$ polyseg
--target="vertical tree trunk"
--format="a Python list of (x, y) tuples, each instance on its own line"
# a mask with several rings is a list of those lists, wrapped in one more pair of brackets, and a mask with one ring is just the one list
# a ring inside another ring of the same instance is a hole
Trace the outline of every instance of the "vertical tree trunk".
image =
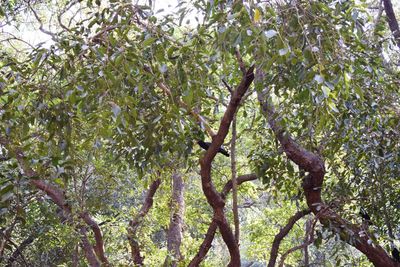
[(184, 209), (184, 183), (182, 177), (179, 173), (174, 173), (172, 176), (172, 189), (171, 210), (170, 223), (168, 232), (167, 245), (168, 254), (165, 261), (164, 266), (169, 266), (176, 267), (182, 256), (181, 255), (180, 248), (182, 237), (182, 232)]
[(231, 151), (231, 162), (232, 184), (232, 205), (234, 221), (235, 231), (235, 238), (237, 243), (239, 244), (239, 237), (240, 233), (239, 224), (238, 203), (237, 190), (237, 180), (236, 159), (236, 141), (237, 137), (236, 124), (236, 114), (235, 114), (232, 121), (232, 130)]
[[(311, 229), (312, 223), (312, 221), (311, 220), (307, 220), (305, 224), (305, 238), (303, 242), (304, 244), (308, 244), (310, 240), (309, 241), (310, 237), (309, 234)], [(309, 266), (309, 257), (308, 246), (304, 246), (304, 266)]]

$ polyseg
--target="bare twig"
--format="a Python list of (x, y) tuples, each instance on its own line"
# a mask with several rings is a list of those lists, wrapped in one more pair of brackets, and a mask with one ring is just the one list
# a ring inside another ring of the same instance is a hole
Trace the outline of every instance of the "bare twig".
[(235, 48), (235, 53), (239, 66), (240, 69), (243, 74), (247, 73), (246, 72), (246, 68), (244, 63), (242, 57), (238, 48)]
[(233, 92), (233, 91), (230, 85), (223, 79), (222, 80), (222, 81), (230, 93), (231, 95)]
[(29, 8), (33, 14), (39, 24), (39, 30), (44, 33), (52, 37), (53, 40), (56, 40), (56, 35), (53, 33), (45, 29), (44, 29), (42, 20), (41, 20), (39, 16), (32, 6), (31, 6), (29, 2), (27, 2)]

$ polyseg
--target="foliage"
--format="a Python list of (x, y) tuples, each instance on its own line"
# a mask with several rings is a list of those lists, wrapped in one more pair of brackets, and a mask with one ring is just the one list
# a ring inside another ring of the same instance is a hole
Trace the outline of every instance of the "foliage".
[[(0, 145), (0, 226), (4, 235), (5, 229), (12, 226), (12, 241), (19, 245), (29, 233), (36, 239), (23, 253), (26, 265), (69, 264), (77, 249), (81, 265), (85, 259), (75, 227), (83, 222), (78, 217), (79, 212), (89, 212), (101, 226), (107, 254), (112, 264), (131, 264), (126, 230), (129, 220), (139, 212), (147, 186), (158, 177), (162, 178), (162, 186), (155, 195), (154, 204), (139, 231), (146, 266), (156, 266), (166, 258), (166, 232), (168, 228), (172, 171), (184, 172), (186, 187), (185, 197), (186, 203), (182, 266), (188, 264), (197, 251), (212, 218), (212, 212), (201, 190), (198, 161), (202, 153), (195, 140), (207, 139), (207, 127), (217, 128), (231, 96), (223, 82), (234, 88), (242, 77), (235, 54), (238, 50), (247, 65), (257, 63), (267, 75), (268, 84), (251, 88), (237, 115), (238, 121), (237, 158), (239, 175), (255, 171), (261, 182), (243, 185), (239, 193), (241, 206), (252, 201), (257, 204), (241, 211), (243, 237), (241, 249), (246, 260), (264, 262), (268, 260), (273, 237), (288, 218), (306, 205), (300, 186), (305, 174), (286, 158), (260, 110), (256, 94), (267, 87), (273, 90), (273, 101), (282, 116), (282, 123), (304, 147), (323, 156), (327, 167), (323, 194), (328, 203), (347, 219), (360, 224), (359, 209), (364, 206), (373, 219), (372, 231), (380, 243), (387, 245), (399, 236), (399, 169), (400, 160), (399, 129), (399, 71), (383, 60), (382, 49), (392, 53), (383, 37), (385, 30), (383, 23), (371, 30), (371, 16), (364, 1), (297, 1), (293, 3), (266, 3), (262, 1), (203, 1), (181, 2), (176, 13), (160, 16), (148, 5), (133, 5), (127, 1), (90, 1), (58, 2), (57, 16), (46, 12), (47, 0), (25, 5), (14, 0), (0, 10), (0, 16), (10, 18), (8, 24), (21, 23), (22, 17), (13, 12), (22, 5), (24, 14), (31, 18), (39, 17), (38, 28), (55, 30), (46, 33), (51, 38), (49, 42), (26, 47), (22, 37), (1, 44), (0, 73), (0, 135), (11, 141), (9, 147), (21, 149), (29, 166), (36, 171), (38, 177), (27, 178), (12, 150)], [(322, 252), (333, 265), (348, 261), (351, 254), (353, 264), (367, 264), (363, 257), (318, 226), (323, 252), (314, 244), (309, 248), (315, 260)], [(72, 224), (61, 221), (53, 202), (44, 194), (31, 186), (30, 179), (44, 179), (64, 192), (74, 215)], [(230, 177), (229, 160), (219, 156), (213, 163), (212, 172), (217, 189), (221, 190)], [(219, 236), (204, 266), (226, 264), (228, 255)], [(281, 247), (281, 253), (304, 240), (304, 220), (298, 223)], [(285, 261), (292, 265), (301, 265), (303, 254), (298, 250)], [(4, 250), (4, 259), (8, 259), (15, 248), (9, 245)], [(209, 124), (199, 122), (197, 115)], [(192, 25), (194, 16), (198, 22)]]

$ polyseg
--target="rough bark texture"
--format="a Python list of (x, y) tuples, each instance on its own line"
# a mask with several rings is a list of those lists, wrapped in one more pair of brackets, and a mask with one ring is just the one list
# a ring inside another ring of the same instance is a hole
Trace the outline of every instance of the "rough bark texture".
[(400, 48), (400, 31), (398, 22), (395, 15), (391, 1), (392, 0), (383, 0), (384, 7), (387, 18), (388, 24), (391, 31), (394, 37), (398, 47)]
[(149, 211), (153, 204), (153, 199), (155, 194), (161, 183), (161, 179), (156, 179), (158, 180), (153, 181), (148, 190), (146, 195), (145, 200), (139, 212), (136, 217), (132, 219), (129, 223), (128, 232), (128, 238), (131, 248), (131, 256), (133, 261), (136, 266), (143, 266), (144, 257), (141, 257), (139, 244), (136, 239), (137, 233), (138, 228), (142, 222), (144, 217)]
[(172, 189), (171, 210), (170, 223), (168, 231), (167, 244), (167, 249), (168, 253), (167, 257), (165, 261), (165, 266), (176, 267), (181, 259), (180, 245), (182, 240), (182, 233), (184, 210), (184, 183), (181, 175), (175, 172), (172, 176), (172, 183), (173, 181)]
[[(198, 252), (188, 265), (188, 267), (192, 267), (199, 266), (200, 264), (204, 259), (208, 252), (211, 247), (212, 242), (214, 238), (218, 226), (215, 218), (213, 218), (210, 224), (204, 239), (202, 243), (199, 248)], [(247, 181), (256, 180), (257, 178), (256, 174), (246, 174), (248, 175), (244, 175), (237, 177), (237, 184), (239, 185)], [(233, 184), (232, 179), (225, 184), (225, 185), (221, 193), (221, 197), (224, 201), (225, 200), (227, 195), (232, 188)]]
[(223, 239), (228, 248), (230, 254), (231, 260), (228, 266), (240, 266), (240, 255), (238, 246), (229, 224), (224, 213), (224, 209), (225, 203), (221, 196), (217, 191), (211, 180), (211, 164), (227, 134), (234, 115), (237, 110), (243, 96), (254, 80), (254, 66), (251, 66), (243, 77), (241, 82), (233, 93), (227, 108), (221, 121), (219, 129), (217, 133), (213, 138), (211, 146), (206, 152), (203, 158), (200, 159), (202, 185), (203, 191), (214, 212), (214, 217), (216, 220)]
[[(275, 111), (269, 95), (269, 90), (267, 87), (263, 93), (259, 92), (259, 100), (261, 104), (263, 113), (268, 119), (269, 124), (288, 158), (309, 174), (305, 177), (302, 185), (305, 194), (307, 205), (313, 213), (319, 217), (319, 221), (324, 225), (328, 227), (333, 231), (339, 233), (342, 240), (355, 247), (364, 254), (374, 265), (383, 267), (400, 266), (400, 263), (395, 262), (385, 251), (379, 244), (370, 244), (371, 240), (362, 227), (349, 223), (333, 210), (322, 202), (321, 193), (325, 171), (324, 160), (318, 155), (306, 150), (293, 140), (289, 133), (287, 133), (280, 123), (280, 116)], [(264, 83), (264, 73), (258, 68), (256, 76), (256, 83)]]
[(298, 211), (289, 219), (287, 224), (283, 227), (275, 237), (273, 241), (272, 247), (270, 253), (270, 257), (268, 265), (268, 267), (274, 267), (275, 265), (278, 254), (280, 244), (283, 239), (290, 231), (293, 227), (296, 222), (303, 217), (311, 212), (308, 208), (307, 210)]

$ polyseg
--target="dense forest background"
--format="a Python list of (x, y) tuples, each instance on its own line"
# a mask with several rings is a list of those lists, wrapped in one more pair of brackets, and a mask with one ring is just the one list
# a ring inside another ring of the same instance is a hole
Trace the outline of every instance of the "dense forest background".
[(399, 67), (400, 57), (399, 2), (387, 0), (263, 0), (237, 1), (200, 0), (171, 2), (158, 1), (50, 0), (4, 0), (0, 8), (0, 266), (345, 266), (400, 266), (400, 76)]

